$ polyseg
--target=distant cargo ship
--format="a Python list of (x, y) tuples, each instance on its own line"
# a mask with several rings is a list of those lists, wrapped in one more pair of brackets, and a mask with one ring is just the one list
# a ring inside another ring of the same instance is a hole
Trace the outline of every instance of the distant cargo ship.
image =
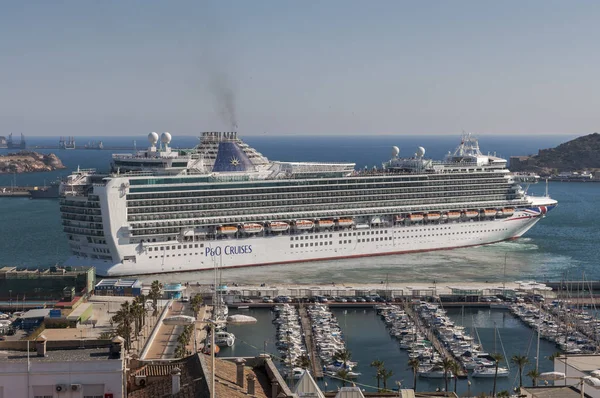
[(354, 163), (285, 162), (271, 161), (239, 139), (236, 133), (203, 132), (201, 144), (189, 151), (171, 150), (171, 135), (163, 132), (159, 146), (157, 133), (149, 134), (149, 149), (131, 154), (114, 154), (111, 174), (100, 175), (90, 170), (78, 170), (63, 183), (61, 205), (62, 221), (73, 255), (66, 264), (93, 265), (102, 276), (131, 275), (211, 269), (218, 260), (225, 268), (426, 251), (487, 244), (520, 237), (557, 205), (550, 197), (531, 197), (519, 184), (522, 180), (507, 169), (505, 159), (481, 153), (476, 139), (465, 135), (456, 150), (441, 161), (426, 160), (424, 148), (419, 147), (414, 156), (400, 157), (398, 148), (394, 146), (392, 158), (379, 170), (357, 171)]
[(6, 137), (2, 136), (0, 136), (0, 149), (6, 149), (7, 147), (7, 142)]
[(54, 181), (49, 186), (41, 187), (36, 187), (35, 189), (29, 190), (31, 200), (32, 199), (43, 199), (58, 198), (60, 189), (60, 181)]
[(97, 141), (99, 142), (93, 141), (89, 142), (87, 143), (89, 144), (84, 145), (84, 149), (102, 149), (104, 148), (103, 143), (102, 141)]
[(25, 138), (23, 134), (21, 134), (21, 140), (17, 142), (13, 141), (12, 133), (10, 134), (9, 135), (8, 140), (6, 143), (6, 147), (4, 148), (13, 149), (26, 149), (26, 142)]
[(75, 141), (74, 137), (70, 136), (72, 137), (60, 137), (59, 144), (59, 149), (75, 149), (76, 147)]

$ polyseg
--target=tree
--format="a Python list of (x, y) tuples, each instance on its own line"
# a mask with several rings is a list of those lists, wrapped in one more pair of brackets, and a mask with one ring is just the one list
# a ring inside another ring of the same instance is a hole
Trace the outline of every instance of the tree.
[(302, 368), (305, 369), (306, 369), (310, 368), (311, 364), (310, 358), (307, 354), (302, 354), (298, 359), (297, 361), (297, 365)]
[(387, 391), (387, 380), (393, 375), (393, 371), (385, 369), (383, 366), (380, 370), (381, 375), (379, 376), (382, 378), (383, 382), (383, 390), (386, 391)]
[(132, 310), (129, 301), (125, 301), (117, 312), (110, 320), (116, 325), (116, 334), (124, 338), (125, 340), (125, 350), (128, 351), (131, 346), (131, 338), (132, 330), (131, 326), (132, 320)]
[(194, 313), (194, 317), (198, 319), (198, 314), (203, 303), (203, 299), (201, 295), (199, 294), (195, 294), (190, 303), (191, 308)]
[(511, 362), (517, 366), (519, 370), (519, 388), (523, 387), (522, 375), (524, 367), (529, 363), (529, 358), (528, 360), (527, 356), (521, 355), (513, 355), (512, 359), (511, 357)]
[(540, 375), (539, 371), (535, 369), (532, 369), (525, 375), (531, 378), (532, 382), (532, 386), (535, 387), (537, 386), (537, 379)]
[(376, 373), (375, 377), (377, 380), (377, 389), (379, 392), (380, 388), (380, 384), (381, 376), (380, 369), (384, 367), (384, 362), (379, 360), (375, 360), (371, 362), (370, 366), (375, 368), (376, 369)]
[(459, 363), (456, 361), (452, 361), (451, 370), (450, 368), (451, 371), (454, 375), (454, 391), (456, 394), (457, 390), (457, 387), (458, 375), (461, 371), (461, 367)]
[(493, 391), (492, 396), (494, 397), (496, 394), (497, 378), (499, 365), (500, 361), (504, 360), (504, 358), (501, 354), (497, 353), (495, 353), (491, 355), (495, 362), (495, 372), (493, 386)]
[(451, 371), (453, 360), (449, 358), (444, 358), (441, 363), (444, 372), (445, 388), (446, 393), (448, 390), (448, 375)]
[(156, 316), (158, 311), (158, 300), (161, 296), (161, 294), (162, 284), (157, 280), (156, 280), (152, 282), (150, 291), (148, 295), (148, 297), (152, 300), (153, 308), (153, 316)]
[(417, 379), (418, 373), (420, 366), (420, 362), (418, 358), (413, 358), (408, 361), (408, 366), (412, 369), (413, 373), (413, 389), (416, 393), (417, 389)]
[(554, 362), (554, 360), (562, 355), (560, 351), (558, 351), (554, 353), (548, 357), (549, 360), (553, 362)]
[(345, 350), (339, 351), (334, 355), (334, 359), (338, 360), (343, 363), (343, 368), (347, 368), (349, 361), (350, 363), (351, 356), (351, 352), (347, 349), (343, 349)]
[(503, 390), (499, 392), (498, 393), (497, 397), (509, 398), (510, 397), (510, 393), (507, 390)]
[(342, 382), (342, 386), (346, 387), (346, 381), (347, 383), (348, 379), (349, 370), (345, 369), (339, 369), (336, 374), (338, 378), (340, 378)]

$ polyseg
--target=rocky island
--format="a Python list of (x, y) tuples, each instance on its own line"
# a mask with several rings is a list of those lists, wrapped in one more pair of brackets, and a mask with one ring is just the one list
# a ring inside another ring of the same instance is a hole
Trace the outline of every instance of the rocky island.
[(550, 149), (540, 149), (537, 155), (523, 156), (514, 156), (510, 158), (510, 165), (511, 171), (519, 171), (534, 172), (543, 176), (549, 176), (567, 173), (596, 172), (600, 171), (600, 133), (594, 133), (577, 138)]
[(11, 153), (6, 155), (0, 156), (0, 174), (11, 173), (45, 172), (60, 169), (64, 169), (65, 167), (59, 158), (54, 154), (43, 154), (31, 151), (21, 151), (17, 153)]

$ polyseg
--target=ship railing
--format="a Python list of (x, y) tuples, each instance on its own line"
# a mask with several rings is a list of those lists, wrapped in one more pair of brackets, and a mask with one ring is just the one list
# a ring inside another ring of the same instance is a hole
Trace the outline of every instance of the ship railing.
[[(228, 214), (225, 218), (225, 213), (221, 216), (202, 217), (202, 221), (200, 224), (197, 218), (170, 220), (166, 220), (130, 221), (134, 230), (155, 229), (174, 227), (180, 228), (185, 227), (190, 228), (203, 225), (212, 225), (224, 223), (249, 222), (250, 221), (262, 222), (279, 220), (314, 219), (318, 218), (345, 217), (352, 217), (360, 215), (391, 215), (401, 213), (413, 213), (433, 211), (443, 211), (467, 209), (514, 207), (526, 205), (528, 201), (490, 201), (488, 202), (467, 202), (438, 205), (383, 207), (340, 210), (334, 210), (296, 211), (276, 213), (269, 213), (246, 215), (234, 215)], [(143, 227), (139, 224), (149, 224), (151, 223), (155, 225)], [(172, 225), (164, 225), (165, 222), (172, 223)]]

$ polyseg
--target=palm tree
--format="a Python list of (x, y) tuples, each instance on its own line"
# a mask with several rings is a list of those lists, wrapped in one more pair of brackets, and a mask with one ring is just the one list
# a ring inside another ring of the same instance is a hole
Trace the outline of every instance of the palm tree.
[(387, 380), (393, 375), (393, 371), (389, 370), (386, 370), (383, 366), (380, 370), (381, 375), (380, 376), (383, 380), (383, 390), (386, 391), (387, 391)]
[(191, 308), (194, 313), (194, 317), (197, 318), (198, 316), (199, 311), (203, 303), (203, 299), (201, 295), (200, 294), (196, 294), (192, 299), (190, 304)]
[(518, 367), (519, 371), (519, 387), (520, 389), (523, 385), (522, 376), (523, 369), (529, 362), (529, 358), (528, 360), (527, 356), (521, 355), (513, 355), (511, 359), (511, 363), (512, 362)]
[(535, 369), (532, 369), (525, 375), (531, 378), (533, 387), (536, 387), (537, 385), (537, 379), (540, 375), (539, 371)]
[(497, 377), (499, 365), (500, 361), (504, 360), (504, 358), (501, 354), (497, 353), (495, 353), (491, 355), (495, 362), (495, 371), (493, 387), (493, 392), (492, 394), (493, 398), (496, 394), (497, 378)]
[(157, 303), (159, 298), (161, 297), (161, 293), (162, 285), (158, 280), (156, 280), (152, 282), (150, 291), (148, 295), (148, 297), (152, 300), (153, 304), (153, 308), (154, 312), (153, 315), (156, 316), (158, 311)]
[(445, 388), (446, 393), (448, 390), (448, 373), (451, 372), (452, 364), (454, 362), (452, 359), (448, 358), (444, 358), (441, 363), (444, 372)]
[(347, 368), (347, 366), (350, 361), (351, 357), (351, 352), (347, 349), (343, 349), (345, 350), (339, 351), (334, 355), (334, 359), (338, 360), (343, 363), (344, 368)]
[(298, 366), (304, 369), (308, 369), (311, 365), (311, 362), (309, 357), (307, 354), (303, 354), (299, 357), (301, 358), (298, 358), (297, 363)]
[(117, 325), (116, 328), (116, 334), (119, 335), (125, 339), (125, 349), (129, 351), (131, 344), (131, 338), (132, 330), (131, 326), (132, 316), (132, 310), (129, 301), (125, 301), (125, 302), (121, 304), (121, 308), (117, 312), (111, 319), (112, 323)]
[(338, 378), (340, 378), (342, 382), (342, 386), (346, 387), (346, 383), (348, 379), (348, 375), (349, 371), (346, 369), (339, 369), (336, 374)]
[(375, 377), (377, 380), (377, 389), (379, 392), (380, 388), (380, 382), (381, 378), (380, 369), (384, 367), (384, 362), (379, 360), (375, 360), (371, 362), (370, 366), (375, 368), (376, 369), (376, 373)]
[(420, 365), (420, 362), (418, 358), (413, 358), (408, 361), (408, 366), (412, 369), (413, 373), (413, 389), (416, 393), (417, 389), (417, 377)]
[(554, 360), (562, 355), (560, 351), (558, 351), (554, 353), (548, 357), (549, 360), (553, 362), (554, 362)]
[(452, 361), (451, 370), (450, 368), (451, 371), (454, 375), (454, 391), (456, 394), (457, 390), (457, 387), (458, 375), (461, 371), (461, 367), (457, 361)]

